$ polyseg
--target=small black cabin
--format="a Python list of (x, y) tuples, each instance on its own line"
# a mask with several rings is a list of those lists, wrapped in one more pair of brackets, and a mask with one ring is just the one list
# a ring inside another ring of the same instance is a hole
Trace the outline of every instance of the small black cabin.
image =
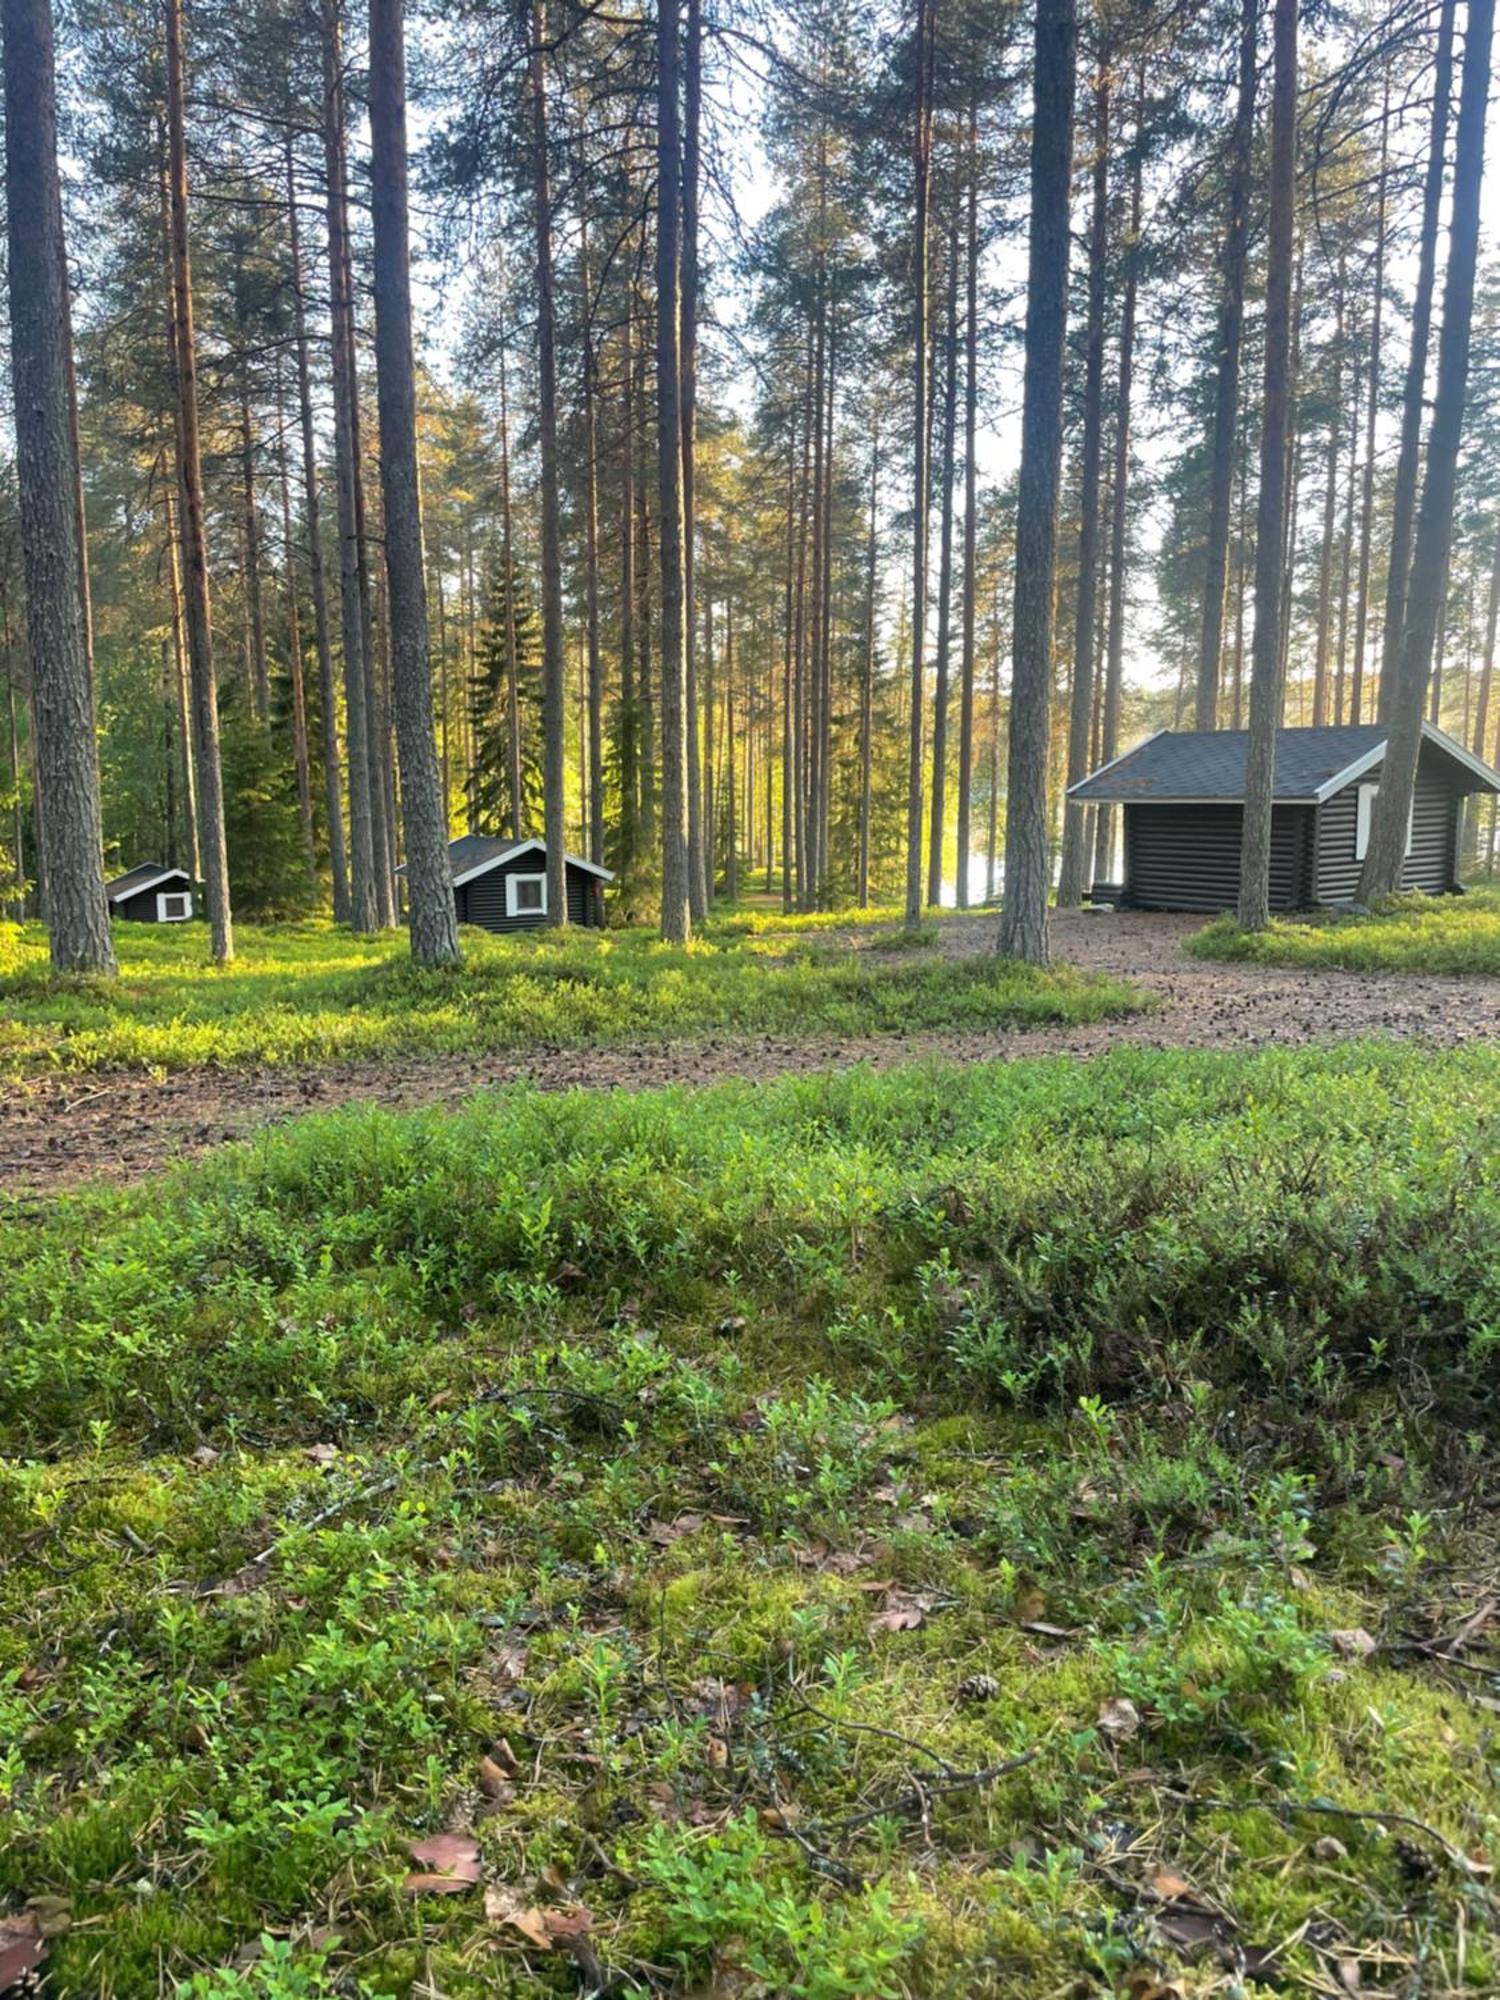
[[(1094, 898), (1140, 909), (1218, 912), (1238, 905), (1247, 731), (1181, 732), (1162, 730), (1069, 789), (1068, 797), (1086, 803), (1118, 803), (1124, 807), (1124, 872), (1122, 884), (1097, 888)], [(1270, 892), (1273, 909), (1298, 910), (1351, 903), (1356, 894), (1387, 737), (1387, 724), (1280, 729), (1276, 737)], [(1462, 802), (1467, 795), (1500, 792), (1500, 775), (1433, 724), (1424, 724), (1402, 886), (1437, 894), (1456, 890)]]
[[(468, 834), (450, 843), (449, 853), (458, 921), (496, 932), (510, 932), (540, 926), (547, 921), (546, 847), (542, 839), (513, 840)], [(611, 871), (578, 856), (564, 854), (568, 923), (601, 928), (604, 922), (604, 886), (613, 879)]]
[(191, 879), (185, 870), (156, 863), (142, 863), (106, 885), (106, 894), (112, 916), (125, 920), (152, 923), (185, 922), (194, 916), (194, 899)]

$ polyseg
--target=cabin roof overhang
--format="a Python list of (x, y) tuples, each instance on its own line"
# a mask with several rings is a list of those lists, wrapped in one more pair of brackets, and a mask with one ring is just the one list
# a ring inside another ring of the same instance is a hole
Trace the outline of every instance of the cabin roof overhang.
[(107, 901), (113, 905), (129, 900), (169, 882), (181, 881), (191, 886), (191, 877), (181, 868), (164, 868), (144, 865), (106, 885)]
[[(539, 838), (531, 838), (512, 845), (500, 853), (490, 857), (454, 875), (453, 886), (457, 888), (481, 877), (504, 865), (531, 854), (536, 854), (545, 858), (546, 849), (545, 842)], [(604, 882), (614, 880), (612, 871), (583, 858), (565, 852), (563, 857), (565, 866), (578, 868)]]
[[(1234, 805), (1243, 803), (1243, 762), (1247, 732), (1173, 732), (1162, 729), (1068, 788), (1067, 796), (1086, 802), (1188, 806)], [(1383, 762), (1389, 740), (1385, 728), (1355, 726), (1328, 730), (1278, 731), (1277, 747), (1278, 787), (1272, 796), (1275, 805), (1319, 806)], [(1500, 793), (1500, 773), (1435, 725), (1424, 721), (1421, 739), (1466, 778), (1465, 790)], [(1338, 752), (1331, 766), (1326, 752)], [(1200, 781), (1210, 775), (1208, 788)]]

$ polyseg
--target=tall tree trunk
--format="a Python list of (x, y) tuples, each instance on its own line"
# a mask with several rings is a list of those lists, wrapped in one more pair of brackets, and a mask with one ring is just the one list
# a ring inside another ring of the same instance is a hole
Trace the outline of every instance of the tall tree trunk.
[[(1077, 595), (1066, 782), (1071, 787), (1087, 776), (1094, 703), (1094, 669), (1103, 416), (1103, 376), (1108, 235), (1108, 178), (1111, 86), (1108, 49), (1101, 50), (1095, 90), (1095, 141), (1089, 257)], [(1080, 904), (1088, 888), (1087, 810), (1082, 802), (1066, 800), (1057, 897), (1059, 909)]]
[(1291, 302), (1297, 130), (1297, 0), (1275, 0), (1271, 171), (1259, 505), (1257, 512), (1255, 606), (1242, 839), (1239, 920), (1247, 930), (1263, 930), (1269, 918), (1269, 882), (1276, 736), (1280, 717), (1287, 451), (1290, 390)]
[(1500, 523), (1496, 524), (1493, 539), (1493, 549), (1487, 597), (1483, 651), (1471, 746), (1474, 756), (1488, 759), (1489, 721), (1493, 686), (1497, 630), (1500, 626)]
[(873, 701), (877, 628), (878, 546), (878, 509), (880, 462), (878, 419), (871, 442), (870, 498), (867, 539), (865, 619), (859, 719), (859, 793), (856, 878), (856, 895), (859, 908), (869, 907), (873, 734)]
[(1332, 587), (1343, 408), (1342, 385), (1345, 313), (1344, 258), (1340, 253), (1335, 296), (1334, 369), (1330, 401), (1327, 450), (1325, 455), (1322, 530), (1319, 563), (1314, 662), (1313, 727), (1323, 727), (1328, 722)]
[(658, 76), (657, 117), (658, 226), (656, 265), (657, 321), (656, 339), (659, 496), (659, 544), (662, 578), (661, 699), (662, 937), (669, 942), (685, 943), (691, 931), (686, 782), (685, 631), (684, 471), (693, 443), (685, 431), (682, 392), (682, 156), (679, 96), (679, 7), (676, 0), (658, 0), (657, 39)]
[(637, 859), (639, 838), (640, 777), (639, 762), (639, 715), (636, 692), (635, 657), (635, 473), (634, 469), (635, 381), (634, 330), (635, 285), (633, 277), (627, 282), (622, 363), (620, 637), (621, 684), (619, 734), (621, 803), (618, 851), (622, 869), (628, 870)]
[(499, 350), (501, 507), (501, 555), (504, 584), (504, 660), (507, 778), (511, 839), (519, 841), (525, 834), (518, 662), (512, 493), (511, 489), (508, 378), (505, 343), (502, 338)]
[(1475, 272), (1478, 248), (1494, 0), (1469, 0), (1459, 92), (1452, 203), (1433, 419), (1406, 596), (1398, 683), (1359, 889), (1361, 902), (1393, 892), (1400, 880), (1420, 748), (1423, 708), (1436, 637), (1443, 617), (1452, 532), (1457, 465), (1466, 401)]
[[(1109, 608), (1105, 647), (1104, 680), (1100, 703), (1100, 760), (1107, 763), (1117, 755), (1123, 686), (1124, 627), (1127, 558), (1126, 537), (1130, 483), (1132, 401), (1143, 188), (1141, 153), (1138, 142), (1133, 157), (1130, 202), (1129, 234), (1125, 248), (1125, 279), (1121, 320), (1110, 501)], [(1101, 803), (1094, 825), (1094, 873), (1101, 882), (1110, 880), (1114, 857), (1114, 808)], [(1137, 86), (1136, 128), (1139, 135), (1141, 85)]]
[(596, 300), (592, 286), (586, 225), (581, 232), (582, 279), (584, 302), (582, 369), (585, 468), (584, 513), (585, 539), (585, 601), (587, 676), (586, 695), (588, 831), (587, 857), (602, 866), (605, 848), (603, 754), (604, 674), (600, 635), (597, 386), (598, 360), (594, 322)]
[[(251, 672), (251, 692), (256, 719), (265, 727), (270, 727), (270, 691), (262, 580), (261, 532), (255, 485), (255, 443), (246, 360), (243, 353), (239, 360), (239, 399), (241, 496), (245, 561), (244, 584), (247, 647)], [(242, 339), (249, 337), (243, 323), (239, 330)]]
[(556, 343), (548, 118), (545, 67), (547, 17), (545, 0), (533, 0), (529, 65), (534, 219), (537, 283), (538, 433), (540, 451), (543, 657), (542, 664), (543, 767), (548, 923), (559, 926), (567, 923), (565, 851), (565, 683), (557, 419)]
[(351, 883), (350, 922), (358, 934), (380, 929), (382, 911), (377, 879), (374, 799), (376, 754), (365, 657), (365, 631), (360, 584), (361, 525), (358, 498), (357, 377), (348, 254), (342, 47), (339, 0), (322, 0), (323, 128), (331, 315), (337, 515), (339, 543), (340, 603), (346, 715)]
[(1355, 375), (1353, 403), (1350, 415), (1349, 451), (1345, 488), (1344, 515), (1340, 540), (1340, 577), (1335, 686), (1334, 720), (1341, 725), (1345, 719), (1345, 699), (1350, 623), (1351, 576), (1353, 559), (1358, 440), (1361, 413), (1360, 398), (1363, 382), (1362, 370)]
[(323, 560), (316, 434), (314, 424), (294, 145), (289, 128), (285, 142), (289, 250), (303, 479), (303, 531), (314, 620), (314, 639), (318, 666), (327, 829), (334, 919), (338, 923), (349, 924), (351, 911), (342, 796), (342, 769), (326, 577)]
[(948, 234), (942, 437), (939, 476), (941, 491), (940, 511), (937, 651), (933, 711), (927, 888), (927, 902), (931, 907), (940, 904), (946, 820), (949, 685), (952, 631), (954, 495), (957, 424), (959, 226), (956, 195)]
[(1402, 669), (1405, 619), (1421, 453), (1421, 439), (1452, 82), (1456, 0), (1442, 0), (1433, 79), (1433, 100), (1428, 155), (1424, 179), (1417, 276), (1413, 299), (1410, 348), (1404, 379), (1400, 439), (1392, 503), (1390, 546), (1382, 639), (1378, 718), (1388, 722), (1394, 713)]
[(797, 436), (794, 422), (788, 441), (788, 459), (783, 629), (781, 830), (782, 836), (782, 906), (784, 914), (792, 911), (794, 894), (793, 870), (795, 761), (794, 705), (795, 601), (795, 562), (797, 510)]
[(165, 538), (170, 610), (173, 679), (190, 874), (195, 882), (201, 879), (201, 868), (196, 770), (192, 736), (192, 710), (181, 573), (181, 548), (174, 474), (164, 493)]
[(1360, 724), (1365, 708), (1365, 674), (1374, 516), (1376, 439), (1382, 364), (1382, 340), (1387, 226), (1390, 94), (1387, 81), (1382, 110), (1380, 162), (1365, 441), (1351, 695), (1350, 722)]
[(701, 833), (704, 866), (707, 876), (707, 898), (712, 901), (716, 879), (714, 863), (715, 847), (714, 813), (715, 809), (714, 757), (716, 692), (715, 679), (713, 601), (711, 595), (706, 597), (704, 608), (703, 653), (702, 762)]
[(732, 905), (738, 898), (738, 839), (735, 779), (735, 673), (733, 599), (725, 598), (725, 619), (724, 672), (726, 687), (724, 783), (725, 803), (725, 886), (728, 899)]
[(278, 479), (282, 529), (287, 628), (288, 671), (292, 705), (293, 754), (298, 793), (299, 819), (308, 874), (315, 888), (317, 879), (316, 854), (300, 616), (294, 557), (288, 442), (290, 427), (284, 405), (282, 366), (278, 357), (276, 384), (276, 404), (278, 424)]
[(50, 0), (4, 0), (3, 20), (10, 313), (18, 476), (34, 722), (35, 788), (45, 796), (44, 833), (51, 965), (55, 971), (113, 975), (116, 969), (103, 876), (102, 826), (84, 549), (81, 531), (71, 315), (57, 155), (55, 71)]
[(434, 726), (417, 450), (415, 381), (411, 323), (405, 63), (402, 0), (370, 0), (369, 71), (376, 367), (392, 690), (399, 753), (411, 952), (416, 963), (430, 967), (458, 963), (460, 952), (448, 846), (448, 826)]
[(917, 0), (915, 43), (916, 94), (914, 155), (915, 209), (913, 280), (915, 295), (913, 433), (914, 444), (910, 699), (907, 791), (905, 924), (912, 930), (920, 924), (922, 912), (923, 725), (927, 607), (928, 524), (930, 500), (929, 419), (929, 288), (934, 14), (939, 0)]
[(1075, 0), (1038, 0), (1034, 45), (1030, 229), (1021, 461), (1018, 485), (1004, 887), (999, 941), (1001, 953), (1039, 966), (1048, 962), (1049, 854), (1046, 789), (1050, 710), (1058, 501), (1062, 439), (1062, 381), (1065, 344), (1076, 41)]
[(1229, 532), (1235, 470), (1252, 163), (1258, 71), (1257, 56), (1259, 0), (1241, 0), (1236, 112), (1227, 157), (1226, 222), (1220, 260), (1220, 293), (1215, 344), (1216, 368), (1204, 589), (1194, 724), (1200, 731), (1216, 728), (1229, 564)]
[(714, 891), (709, 853), (712, 842), (711, 813), (705, 809), (704, 755), (712, 763), (713, 739), (700, 745), (697, 688), (695, 588), (695, 448), (696, 432), (699, 263), (698, 236), (701, 118), (702, 22), (701, 0), (687, 0), (685, 22), (681, 215), (681, 417), (683, 448), (683, 632), (689, 906), (693, 923), (703, 923)]
[(200, 849), (214, 959), (222, 965), (233, 960), (233, 934), (226, 845), (216, 676), (213, 649), (197, 391), (197, 378), (189, 231), (181, 0), (166, 0), (167, 137), (172, 286), (171, 344), (175, 371), (179, 510), (198, 784)]
[(965, 514), (963, 552), (960, 717), (957, 812), (957, 905), (961, 910), (970, 907), (970, 876), (977, 566), (978, 274), (979, 258), (977, 105), (971, 98), (967, 138), (966, 325), (964, 459)]

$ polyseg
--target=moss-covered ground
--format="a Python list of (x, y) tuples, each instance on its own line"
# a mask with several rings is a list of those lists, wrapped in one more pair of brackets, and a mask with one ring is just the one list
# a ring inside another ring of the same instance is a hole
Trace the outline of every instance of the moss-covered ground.
[[(783, 918), (779, 912), (754, 909), (723, 915), (688, 949), (667, 947), (645, 929), (506, 936), (466, 928), (460, 973), (424, 973), (411, 965), (404, 932), (361, 938), (325, 922), (236, 927), (236, 963), (222, 971), (211, 966), (205, 925), (114, 927), (121, 977), (111, 982), (51, 978), (43, 928), (0, 924), (0, 1077), (114, 1068), (172, 1071), (202, 1066), (314, 1064), (537, 1047), (631, 1044), (647, 1038), (771, 1034), (816, 1038), (1090, 1022), (1146, 1004), (1121, 982), (1061, 965), (1040, 971), (986, 953), (961, 958), (902, 946), (932, 944), (933, 925), (908, 938), (886, 913)], [(854, 949), (850, 930), (871, 936), (873, 949)]]
[(46, 1934), (56, 1999), (681, 1993), (750, 1996), (1205, 1994), (1268, 1981), (1297, 1991), (1480, 1995), (1500, 1988), (1493, 1864), (1500, 1849), (1496, 1362), (1500, 1349), (1500, 1054), (1372, 1047), (1245, 1058), (1124, 1051), (1099, 1061), (904, 1071), (636, 1097), (505, 1093), (461, 1113), (316, 1118), (126, 1195), (77, 1197), (0, 1216), (0, 1918)]
[(1263, 933), (1247, 933), (1230, 916), (1217, 919), (1183, 944), (1189, 954), (1202, 958), (1299, 968), (1437, 974), (1500, 974), (1500, 888), (1488, 883), (1459, 896), (1402, 895), (1368, 911), (1273, 920)]

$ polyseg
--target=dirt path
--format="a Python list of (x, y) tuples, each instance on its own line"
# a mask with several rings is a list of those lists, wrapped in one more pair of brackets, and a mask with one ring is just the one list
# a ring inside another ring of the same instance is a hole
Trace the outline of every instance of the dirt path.
[[(476, 1090), (524, 1078), (547, 1090), (574, 1087), (638, 1089), (743, 1076), (757, 1078), (867, 1062), (879, 1068), (930, 1054), (970, 1061), (1068, 1051), (1083, 1056), (1126, 1042), (1155, 1047), (1251, 1048), (1325, 1041), (1367, 1034), (1425, 1038), (1447, 1045), (1500, 1034), (1500, 979), (1285, 971), (1184, 958), (1179, 942), (1203, 920), (1141, 914), (1054, 917), (1054, 951), (1080, 965), (1117, 974), (1160, 996), (1163, 1007), (1151, 1014), (1082, 1027), (810, 1041), (723, 1036), (690, 1043), (646, 1043), (633, 1048), (558, 1049), (319, 1068), (185, 1073), (158, 1081), (136, 1075), (80, 1076), (0, 1091), (0, 1192), (40, 1193), (91, 1180), (128, 1181), (166, 1163), (307, 1111), (366, 1101), (398, 1108), (462, 1101)], [(939, 948), (956, 956), (992, 948), (994, 918), (988, 915), (944, 921)], [(869, 946), (871, 931), (855, 927), (834, 935), (858, 949)]]

